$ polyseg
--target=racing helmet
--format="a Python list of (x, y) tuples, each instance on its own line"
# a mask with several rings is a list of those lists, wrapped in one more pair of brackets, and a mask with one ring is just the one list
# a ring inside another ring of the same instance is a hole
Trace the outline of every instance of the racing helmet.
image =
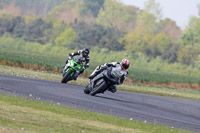
[(130, 61), (126, 59), (123, 59), (120, 64), (121, 64), (122, 71), (123, 70), (127, 70), (128, 69), (130, 65)]
[(88, 56), (90, 51), (89, 48), (84, 48), (82, 51), (82, 53), (83, 57), (87, 57)]

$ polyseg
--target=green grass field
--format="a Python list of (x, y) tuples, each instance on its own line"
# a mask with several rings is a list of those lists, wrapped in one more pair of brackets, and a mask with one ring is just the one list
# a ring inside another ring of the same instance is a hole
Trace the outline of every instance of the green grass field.
[(172, 127), (162, 126), (154, 124), (149, 124), (149, 123), (115, 117), (102, 114), (98, 114), (93, 112), (74, 109), (57, 105), (45, 103), (38, 101), (33, 101), (28, 99), (20, 98), (13, 96), (9, 96), (0, 94), (0, 132), (5, 133), (65, 133), (170, 133), (192, 133), (192, 132), (174, 128)]
[[(59, 72), (64, 64), (67, 57), (57, 56), (45, 54), (37, 53), (33, 53), (21, 51), (17, 51), (5, 49), (3, 48), (4, 49), (0, 49), (0, 63), (5, 65), (16, 66), (27, 68), (31, 68), (41, 70)], [(143, 70), (136, 68), (129, 70), (129, 77), (135, 81), (135, 82), (146, 83), (150, 83), (155, 82), (159, 84), (163, 83), (167, 84), (172, 82), (173, 83), (180, 83), (195, 84), (199, 84), (200, 86), (200, 77), (192, 77), (183, 75), (179, 75), (170, 73), (166, 73), (153, 71)], [(96, 60), (91, 58), (90, 65), (90, 66), (85, 72), (86, 76), (87, 75), (93, 71), (97, 65), (105, 63), (105, 62), (100, 63), (96, 63), (95, 64)]]

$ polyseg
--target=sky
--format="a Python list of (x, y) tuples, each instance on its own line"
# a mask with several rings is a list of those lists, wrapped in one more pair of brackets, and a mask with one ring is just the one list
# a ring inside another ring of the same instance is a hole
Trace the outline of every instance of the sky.
[[(160, 6), (162, 10), (162, 14), (163, 18), (169, 18), (177, 22), (175, 23), (182, 29), (184, 29), (187, 25), (189, 21), (191, 16), (198, 16), (198, 11), (197, 4), (199, 4), (200, 2), (200, 0), (156, 0), (156, 2), (160, 3)], [(134, 5), (140, 8), (141, 9), (145, 8), (144, 7), (145, 2), (149, 1), (147, 0), (119, 0), (123, 3), (127, 5)]]

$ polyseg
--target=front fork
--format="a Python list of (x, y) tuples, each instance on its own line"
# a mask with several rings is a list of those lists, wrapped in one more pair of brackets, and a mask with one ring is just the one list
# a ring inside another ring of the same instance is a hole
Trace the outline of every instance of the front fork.
[(80, 72), (81, 71), (75, 70), (77, 71), (73, 71), (75, 72), (74, 75), (75, 78), (78, 77), (78, 76)]
[[(64, 76), (67, 72), (67, 71), (65, 70), (70, 69), (68, 65), (67, 67), (67, 63), (63, 69), (63, 78)], [(70, 76), (72, 77), (73, 74), (75, 76), (76, 73), (78, 73), (72, 69), (71, 70), (73, 71)], [(74, 73), (75, 73), (75, 74), (74, 74)]]
[(101, 73), (99, 74), (91, 80), (90, 81), (89, 86), (88, 86), (90, 89), (91, 92), (94, 88), (94, 85), (98, 83), (95, 83), (99, 80), (103, 80), (103, 74)]

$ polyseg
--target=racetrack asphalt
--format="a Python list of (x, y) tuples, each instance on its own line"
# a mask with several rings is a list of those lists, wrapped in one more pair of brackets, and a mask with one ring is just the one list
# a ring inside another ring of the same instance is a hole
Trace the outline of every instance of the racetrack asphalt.
[(115, 116), (123, 118), (132, 119), (156, 124), (165, 125), (176, 128), (198, 132), (200, 132), (200, 101), (192, 100), (177, 98), (172, 98), (133, 93), (122, 91), (118, 91), (115, 93), (108, 92), (108, 91), (103, 94), (97, 94), (96, 96), (92, 96), (84, 94), (84, 90), (85, 86), (76, 85), (70, 84), (62, 84), (58, 82), (37, 79), (20, 77), (0, 74), (0, 93), (5, 94), (18, 96), (32, 99), (64, 106), (101, 113)]

